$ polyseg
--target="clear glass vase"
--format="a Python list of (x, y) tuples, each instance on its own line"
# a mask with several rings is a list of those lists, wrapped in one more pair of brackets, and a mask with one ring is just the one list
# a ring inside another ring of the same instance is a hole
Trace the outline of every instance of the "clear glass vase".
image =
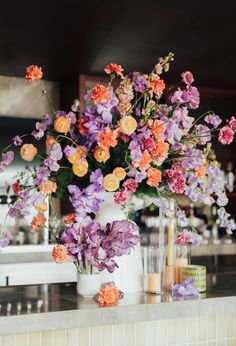
[(180, 284), (181, 283), (183, 282), (183, 267), (187, 266), (187, 265), (191, 264), (191, 248), (190, 244), (185, 244), (187, 245), (175, 245), (175, 253), (176, 261), (175, 259), (176, 273), (176, 283)]

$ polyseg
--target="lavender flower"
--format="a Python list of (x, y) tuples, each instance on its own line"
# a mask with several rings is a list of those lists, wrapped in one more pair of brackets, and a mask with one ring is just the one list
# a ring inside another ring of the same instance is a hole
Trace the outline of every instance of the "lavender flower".
[(2, 154), (2, 161), (1, 163), (6, 166), (9, 166), (12, 162), (14, 159), (14, 153), (13, 151), (9, 151)]
[(23, 142), (20, 136), (18, 135), (16, 135), (16, 136), (12, 138), (13, 144), (16, 146), (20, 146)]
[(204, 119), (206, 123), (213, 125), (214, 128), (217, 128), (220, 124), (222, 121), (222, 120), (219, 116), (214, 114), (209, 114), (211, 115), (207, 115)]
[(132, 78), (134, 85), (134, 89), (135, 91), (143, 93), (145, 90), (147, 86), (147, 81), (145, 77), (145, 76), (142, 75), (138, 72), (133, 72), (132, 74)]
[(10, 242), (10, 241), (12, 238), (12, 234), (8, 231), (4, 232), (2, 235), (0, 232), (0, 248), (3, 248), (8, 246)]
[(220, 226), (221, 227), (225, 228), (227, 233), (230, 234), (234, 233), (232, 231), (236, 229), (236, 225), (233, 219), (229, 219), (230, 216), (231, 215), (226, 212), (225, 208), (222, 207), (217, 210), (218, 217), (218, 221)]
[(175, 296), (191, 296), (196, 297), (199, 295), (199, 291), (197, 288), (193, 287), (194, 279), (192, 278), (185, 280), (183, 283), (174, 285), (172, 289), (172, 295)]
[(203, 145), (204, 145), (211, 140), (211, 134), (209, 128), (207, 126), (200, 124), (198, 125), (197, 125), (196, 129), (196, 133), (198, 137), (198, 144)]

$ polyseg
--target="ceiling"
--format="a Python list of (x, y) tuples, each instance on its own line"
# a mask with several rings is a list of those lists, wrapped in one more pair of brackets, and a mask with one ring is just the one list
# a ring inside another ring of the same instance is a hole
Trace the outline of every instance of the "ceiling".
[(0, 41), (0, 75), (23, 76), (26, 65), (37, 64), (43, 67), (45, 78), (60, 81), (69, 80), (80, 73), (95, 74), (101, 74), (104, 65), (111, 61), (122, 64), (126, 71), (139, 70), (150, 71), (159, 56), (164, 56), (170, 51), (175, 52), (175, 60), (167, 77), (167, 81), (172, 82), (177, 81), (182, 70), (191, 70), (195, 75), (197, 85), (231, 89), (236, 89), (236, 0), (200, 0), (196, 1), (186, 0), (148, 0), (144, 1), (122, 0), (117, 1), (73, 0), (61, 1), (63, 0), (19, 1), (9, 0), (1, 3)]

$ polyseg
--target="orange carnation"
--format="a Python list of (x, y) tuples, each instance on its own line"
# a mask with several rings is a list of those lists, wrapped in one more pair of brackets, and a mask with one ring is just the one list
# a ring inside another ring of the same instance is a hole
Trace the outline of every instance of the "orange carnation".
[(56, 132), (63, 133), (67, 133), (70, 129), (71, 124), (69, 120), (65, 117), (63, 116), (61, 116), (57, 118), (54, 123), (54, 129)]
[(41, 79), (43, 75), (42, 68), (37, 66), (38, 65), (32, 65), (28, 67), (27, 66), (26, 71), (25, 80), (29, 82), (31, 82), (36, 81)]
[(52, 255), (54, 258), (55, 262), (59, 264), (64, 263), (68, 260), (68, 255), (67, 248), (63, 245), (62, 244), (54, 247), (52, 251)]
[(116, 146), (118, 142), (117, 141), (117, 137), (118, 135), (116, 130), (111, 130), (111, 129), (107, 127), (104, 131), (99, 133), (97, 138), (97, 142), (99, 146), (100, 147), (106, 150), (107, 150), (111, 147), (115, 147)]
[(57, 186), (56, 182), (48, 181), (44, 182), (42, 182), (39, 187), (40, 188), (40, 192), (45, 195), (48, 195), (54, 192), (56, 192), (57, 188)]
[(47, 205), (46, 201), (42, 201), (40, 204), (35, 206), (35, 209), (39, 212), (46, 212), (48, 208)]
[(162, 172), (159, 170), (155, 168), (149, 168), (147, 172), (147, 176), (148, 180), (147, 179), (147, 184), (151, 186), (156, 187), (158, 186), (159, 182), (161, 182), (162, 178)]
[(75, 221), (76, 213), (71, 213), (67, 215), (64, 217), (64, 223), (67, 224), (73, 224)]
[(103, 186), (105, 190), (110, 192), (115, 191), (119, 188), (119, 182), (120, 182), (116, 175), (114, 174), (107, 174), (103, 179)]
[(88, 170), (88, 163), (85, 159), (81, 159), (73, 163), (72, 168), (73, 173), (77, 176), (80, 177), (82, 177), (87, 174)]
[(155, 146), (156, 147), (152, 150), (152, 154), (154, 157), (165, 158), (167, 156), (169, 148), (169, 144), (163, 141), (158, 141)]
[(131, 116), (124, 116), (120, 121), (120, 128), (121, 132), (127, 135), (129, 135), (133, 134), (137, 127), (137, 121)]
[(152, 81), (150, 83), (151, 88), (154, 93), (160, 98), (165, 88), (165, 84), (163, 80), (158, 76), (154, 79), (152, 79)]
[(42, 214), (38, 214), (37, 216), (33, 217), (31, 224), (32, 229), (37, 232), (38, 231), (40, 230), (46, 221), (46, 217)]
[(105, 287), (104, 287), (99, 290), (98, 301), (101, 305), (114, 305), (118, 303), (119, 299), (119, 293), (118, 288), (113, 285), (114, 284), (110, 284)]
[(52, 144), (56, 143), (56, 139), (52, 136), (48, 135), (46, 139), (46, 149), (49, 151), (52, 145)]
[(142, 170), (144, 169), (145, 170), (149, 168), (150, 167), (151, 157), (150, 153), (146, 150), (145, 150), (140, 161), (137, 164), (136, 162), (136, 166), (140, 168)]
[(113, 171), (112, 173), (115, 175), (116, 175), (116, 176), (119, 180), (120, 181), (124, 179), (126, 175), (126, 172), (124, 168), (120, 167), (116, 167)]
[(159, 136), (163, 135), (164, 131), (164, 126), (162, 122), (158, 120), (154, 120), (149, 126), (150, 129), (153, 136), (156, 138)]
[(108, 101), (110, 96), (110, 92), (104, 85), (100, 84), (97, 84), (92, 88), (91, 93), (91, 98), (93, 102), (97, 105), (97, 104), (106, 103)]
[(26, 161), (32, 161), (37, 154), (37, 152), (38, 152), (36, 147), (32, 144), (25, 144), (21, 147), (20, 152), (20, 154), (23, 160), (24, 159)]
[(111, 74), (114, 73), (120, 76), (122, 76), (123, 68), (122, 69), (121, 65), (116, 64), (112, 63), (109, 64), (108, 63), (104, 69), (104, 70), (107, 74)]
[(196, 169), (196, 173), (197, 177), (201, 178), (205, 176), (206, 175), (207, 167), (205, 165), (201, 165)]
[(98, 147), (95, 149), (94, 156), (97, 162), (101, 162), (105, 163), (110, 157), (110, 153), (109, 150), (103, 149), (99, 147)]

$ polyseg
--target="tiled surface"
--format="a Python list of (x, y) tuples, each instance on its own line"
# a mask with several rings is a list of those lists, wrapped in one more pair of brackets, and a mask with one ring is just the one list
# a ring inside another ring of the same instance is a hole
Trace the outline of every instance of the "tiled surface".
[(236, 318), (235, 314), (221, 314), (219, 315), (213, 315), (196, 317), (154, 321), (126, 324), (122, 324), (100, 327), (83, 328), (73, 329), (63, 329), (47, 332), (0, 336), (0, 346), (168, 346), (236, 346)]

